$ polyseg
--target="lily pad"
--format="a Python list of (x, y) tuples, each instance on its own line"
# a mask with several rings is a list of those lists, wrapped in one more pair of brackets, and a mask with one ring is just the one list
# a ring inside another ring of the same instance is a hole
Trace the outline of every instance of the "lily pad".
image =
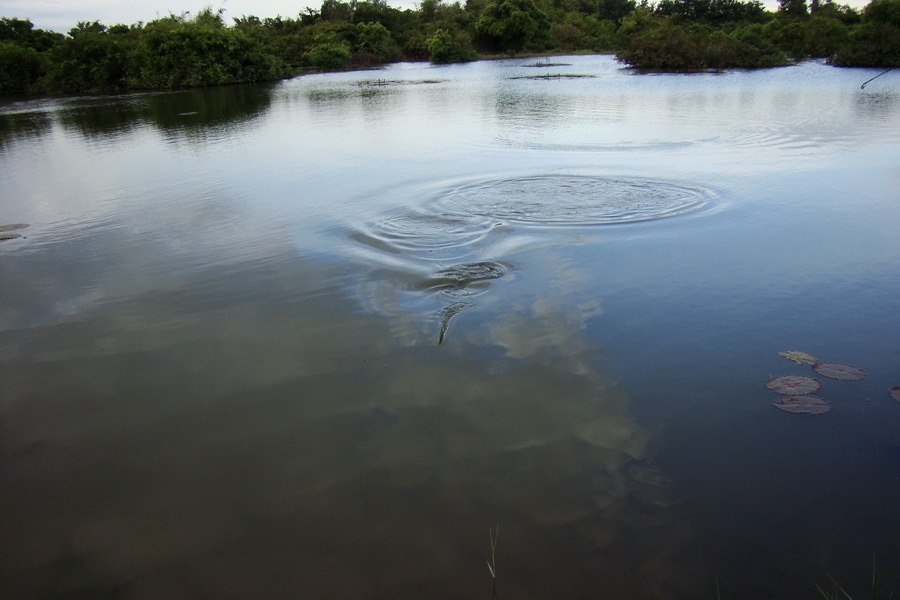
[(835, 379), (849, 381), (854, 381), (863, 379), (866, 375), (866, 371), (858, 367), (839, 363), (829, 362), (817, 362), (811, 366), (818, 374)]
[(23, 224), (14, 224), (0, 225), (0, 232), (4, 232), (18, 230), (27, 228), (31, 225), (27, 224)]
[(781, 397), (773, 403), (775, 407), (787, 412), (798, 414), (822, 414), (830, 411), (830, 403), (826, 400), (817, 396), (807, 395)]
[(781, 394), (796, 396), (808, 394), (816, 391), (821, 387), (821, 383), (816, 379), (805, 376), (787, 375), (772, 378), (767, 381), (766, 387)]
[(784, 352), (780, 352), (778, 355), (799, 364), (812, 364), (817, 363), (818, 359), (807, 353), (800, 351), (786, 351)]
[(890, 396), (895, 400), (899, 402), (900, 402), (900, 385), (897, 385), (892, 387), (889, 392)]

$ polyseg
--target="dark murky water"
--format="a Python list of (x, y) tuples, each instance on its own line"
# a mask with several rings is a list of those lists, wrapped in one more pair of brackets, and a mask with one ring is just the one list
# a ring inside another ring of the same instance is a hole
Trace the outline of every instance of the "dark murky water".
[[(532, 60), (485, 62), (446, 67), (402, 63), (382, 71), (311, 76), (271, 86), (6, 104), (0, 112), (0, 596), (14, 598), (552, 598), (714, 598), (717, 579), (724, 598), (813, 598), (831, 574), (853, 594), (864, 595), (875, 555), (886, 588), (900, 593), (900, 405), (887, 392), (900, 382), (900, 165), (900, 76), (885, 75), (860, 91), (873, 72), (810, 63), (778, 70), (685, 76), (631, 74), (608, 57), (566, 57), (558, 78), (533, 78)], [(832, 410), (820, 416), (777, 411), (765, 382), (774, 375), (817, 375)], [(777, 355), (790, 349), (867, 369), (862, 381), (833, 381)], [(495, 587), (486, 563), (491, 553), (489, 528), (499, 525)]]

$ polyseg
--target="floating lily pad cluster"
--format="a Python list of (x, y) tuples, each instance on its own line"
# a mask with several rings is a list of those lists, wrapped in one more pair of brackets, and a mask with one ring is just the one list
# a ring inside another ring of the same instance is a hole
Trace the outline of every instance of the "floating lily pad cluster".
[(804, 414), (821, 414), (830, 411), (830, 402), (811, 393), (818, 391), (821, 386), (821, 381), (811, 377), (795, 375), (787, 375), (770, 378), (766, 384), (767, 388), (784, 395), (773, 403), (775, 407), (788, 412)]
[[(794, 375), (787, 375), (770, 378), (766, 384), (767, 388), (783, 395), (773, 403), (776, 407), (787, 412), (803, 414), (821, 414), (830, 411), (830, 403), (823, 398), (813, 395), (821, 386), (821, 382), (813, 377)], [(815, 357), (807, 353), (798, 351), (779, 352), (779, 356), (799, 364), (808, 365), (818, 374), (829, 378), (844, 381), (857, 381), (863, 379), (867, 374), (864, 369), (854, 366), (841, 363), (820, 361)], [(900, 385), (892, 387), (888, 393), (892, 399), (900, 402)]]
[(0, 225), (0, 242), (22, 237), (20, 233), (15, 233), (15, 231), (27, 228), (30, 224), (23, 224), (20, 223), (16, 224)]
[[(822, 414), (830, 411), (830, 402), (812, 394), (821, 388), (821, 382), (813, 377), (794, 375), (787, 375), (770, 378), (766, 384), (767, 388), (783, 395), (773, 403), (775, 407), (788, 412), (802, 414)], [(799, 364), (810, 365), (815, 372), (822, 376), (843, 381), (857, 381), (866, 377), (866, 371), (858, 367), (841, 363), (820, 361), (810, 354), (798, 351), (779, 352), (779, 356)], [(893, 399), (900, 401), (900, 386), (895, 386), (890, 392)]]

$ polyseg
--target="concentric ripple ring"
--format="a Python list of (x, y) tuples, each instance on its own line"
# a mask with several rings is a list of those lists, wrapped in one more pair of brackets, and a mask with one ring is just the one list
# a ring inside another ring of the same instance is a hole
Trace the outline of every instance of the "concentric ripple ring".
[(480, 215), (460, 213), (442, 214), (423, 209), (408, 209), (404, 208), (389, 215), (360, 231), (351, 234), (351, 238), (364, 245), (378, 249), (391, 254), (414, 256), (421, 259), (446, 261), (465, 256), (469, 247), (476, 245), (488, 236), (495, 225), (493, 221)]
[(453, 213), (474, 215), (534, 225), (605, 225), (645, 221), (681, 215), (698, 210), (709, 204), (716, 194), (708, 188), (678, 182), (650, 179), (550, 174), (498, 179), (470, 183), (450, 189), (436, 199), (439, 209)]

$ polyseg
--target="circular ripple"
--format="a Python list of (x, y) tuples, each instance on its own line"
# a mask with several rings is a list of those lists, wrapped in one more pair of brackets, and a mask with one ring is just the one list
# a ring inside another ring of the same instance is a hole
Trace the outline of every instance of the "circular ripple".
[(597, 177), (574, 175), (537, 175), (531, 176), (485, 181), (453, 188), (437, 200), (441, 208), (452, 212), (538, 225), (602, 225), (644, 221), (680, 215), (700, 209), (708, 203), (714, 195), (710, 189), (660, 180)]
[(442, 260), (466, 254), (465, 248), (481, 241), (488, 235), (495, 225), (494, 221), (475, 215), (449, 214), (440, 214), (424, 210), (403, 210), (391, 215), (369, 226), (367, 231), (354, 233), (350, 236), (357, 241), (371, 247), (390, 253), (417, 256), (434, 260)]

